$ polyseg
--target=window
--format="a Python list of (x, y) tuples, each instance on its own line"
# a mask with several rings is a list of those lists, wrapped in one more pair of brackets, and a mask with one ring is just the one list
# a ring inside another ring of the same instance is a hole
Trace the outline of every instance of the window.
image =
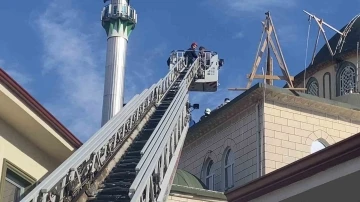
[(17, 202), (21, 199), (25, 192), (29, 191), (30, 186), (35, 183), (35, 179), (29, 176), (5, 159), (4, 161), (2, 175), (1, 174), (0, 195), (0, 201), (5, 202)]
[(234, 159), (232, 151), (229, 148), (226, 152), (226, 153), (224, 161), (224, 174), (225, 180), (224, 178), (225, 189), (231, 188), (233, 185), (233, 175)]
[(311, 95), (318, 96), (319, 96), (319, 85), (317, 79), (313, 77), (311, 77), (308, 81), (306, 87), (306, 93)]
[(346, 94), (350, 92), (351, 90), (354, 91), (355, 91), (356, 85), (356, 69), (355, 65), (349, 62), (344, 62), (341, 66), (339, 70), (337, 72), (337, 82), (336, 80), (337, 86), (337, 96), (341, 96)]
[(113, 14), (116, 15), (117, 15), (118, 10), (118, 6), (114, 6), (113, 10)]
[(213, 164), (214, 164), (212, 160), (210, 158), (207, 162), (206, 166), (205, 175), (205, 183), (209, 190), (214, 190), (214, 179)]
[(331, 74), (328, 72), (326, 72), (323, 76), (323, 97), (326, 98), (330, 99), (332, 98), (331, 93), (332, 89), (331, 82)]
[(318, 140), (317, 140), (313, 142), (312, 141), (311, 150), (311, 154), (321, 150), (325, 148), (326, 147), (323, 143)]

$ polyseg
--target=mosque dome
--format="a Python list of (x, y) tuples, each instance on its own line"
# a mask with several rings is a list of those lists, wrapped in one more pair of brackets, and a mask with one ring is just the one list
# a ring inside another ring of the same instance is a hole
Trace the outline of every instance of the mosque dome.
[(179, 169), (176, 172), (176, 174), (173, 181), (173, 184), (187, 187), (201, 189), (206, 189), (206, 185), (203, 184), (200, 179), (197, 178), (197, 177), (190, 173), (186, 171)]
[[(329, 51), (326, 42), (322, 47), (315, 56), (313, 64), (308, 66), (306, 70), (306, 78), (310, 77), (317, 72), (328, 67), (331, 65), (338, 63), (352, 56), (356, 55), (357, 44), (360, 40), (360, 22), (359, 15), (357, 15), (347, 24), (339, 31), (346, 34), (345, 38), (341, 37), (339, 33), (337, 33), (328, 41), (331, 48), (335, 55), (332, 57)], [(294, 87), (302, 83), (304, 78), (304, 70), (295, 76)], [(311, 59), (311, 52), (310, 50), (307, 57)], [(324, 38), (321, 35), (320, 38)]]

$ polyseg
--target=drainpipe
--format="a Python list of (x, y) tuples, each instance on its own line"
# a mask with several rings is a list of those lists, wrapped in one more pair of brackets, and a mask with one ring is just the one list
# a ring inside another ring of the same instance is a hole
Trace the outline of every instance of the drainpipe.
[(260, 132), (261, 134), (260, 125), (260, 119), (259, 114), (260, 116), (259, 110), (259, 106), (260, 106), (259, 102), (258, 102), (255, 107), (256, 119), (256, 139), (257, 159), (257, 177), (258, 179), (261, 175), (261, 163), (260, 144)]
[[(263, 170), (262, 161), (264, 159), (263, 152), (264, 154), (264, 149), (263, 147), (264, 143), (264, 139), (263, 135), (264, 131), (262, 126), (263, 123), (264, 125), (264, 115), (260, 113), (261, 111), (261, 107), (265, 106), (264, 105), (264, 99), (263, 102), (259, 101), (256, 105), (255, 107), (256, 119), (256, 130), (257, 130), (256, 134), (257, 156), (257, 176), (258, 178), (262, 176), (264, 172)], [(261, 116), (261, 115), (263, 115), (262, 119)], [(262, 124), (261, 123), (262, 120)]]

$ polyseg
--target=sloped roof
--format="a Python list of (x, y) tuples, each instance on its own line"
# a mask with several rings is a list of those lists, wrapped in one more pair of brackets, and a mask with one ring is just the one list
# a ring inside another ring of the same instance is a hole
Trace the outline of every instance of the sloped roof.
[(51, 127), (60, 135), (67, 141), (76, 148), (79, 148), (82, 144), (80, 140), (74, 135), (63, 125), (48, 111), (34, 98), (23, 88), (13, 79), (0, 67), (0, 82), (26, 105), (44, 121)]
[[(315, 56), (313, 65), (309, 65), (306, 70), (306, 78), (310, 77), (317, 72), (327, 67), (332, 64), (335, 64), (337, 60), (341, 61), (355, 54), (356, 54), (357, 42), (360, 42), (360, 19), (355, 16), (354, 20), (351, 24), (351, 21), (344, 26), (338, 31), (343, 32), (349, 24), (350, 30), (347, 35), (341, 51), (337, 51), (333, 58), (329, 51), (326, 42), (322, 47)], [(334, 52), (340, 38), (340, 34), (336, 32), (336, 34), (332, 36), (330, 40), (328, 41), (331, 48), (333, 52)], [(304, 70), (295, 76), (294, 85), (295, 86), (299, 85), (303, 81), (304, 75)]]

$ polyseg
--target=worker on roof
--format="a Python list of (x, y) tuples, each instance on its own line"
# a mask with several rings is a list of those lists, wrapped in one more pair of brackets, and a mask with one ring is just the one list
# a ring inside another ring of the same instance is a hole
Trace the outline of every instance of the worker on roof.
[(195, 51), (197, 47), (197, 43), (195, 42), (194, 42), (190, 45), (192, 46), (188, 49), (187, 50), (184, 54), (184, 58), (185, 57), (187, 61), (187, 65), (190, 66), (197, 58), (198, 57)]
[(218, 109), (222, 107), (231, 101), (230, 100), (229, 98), (225, 98), (224, 101), (224, 103), (223, 103), (216, 108)]
[(200, 119), (200, 121), (209, 116), (211, 112), (212, 111), (208, 108), (206, 108), (204, 112), (204, 114)]

